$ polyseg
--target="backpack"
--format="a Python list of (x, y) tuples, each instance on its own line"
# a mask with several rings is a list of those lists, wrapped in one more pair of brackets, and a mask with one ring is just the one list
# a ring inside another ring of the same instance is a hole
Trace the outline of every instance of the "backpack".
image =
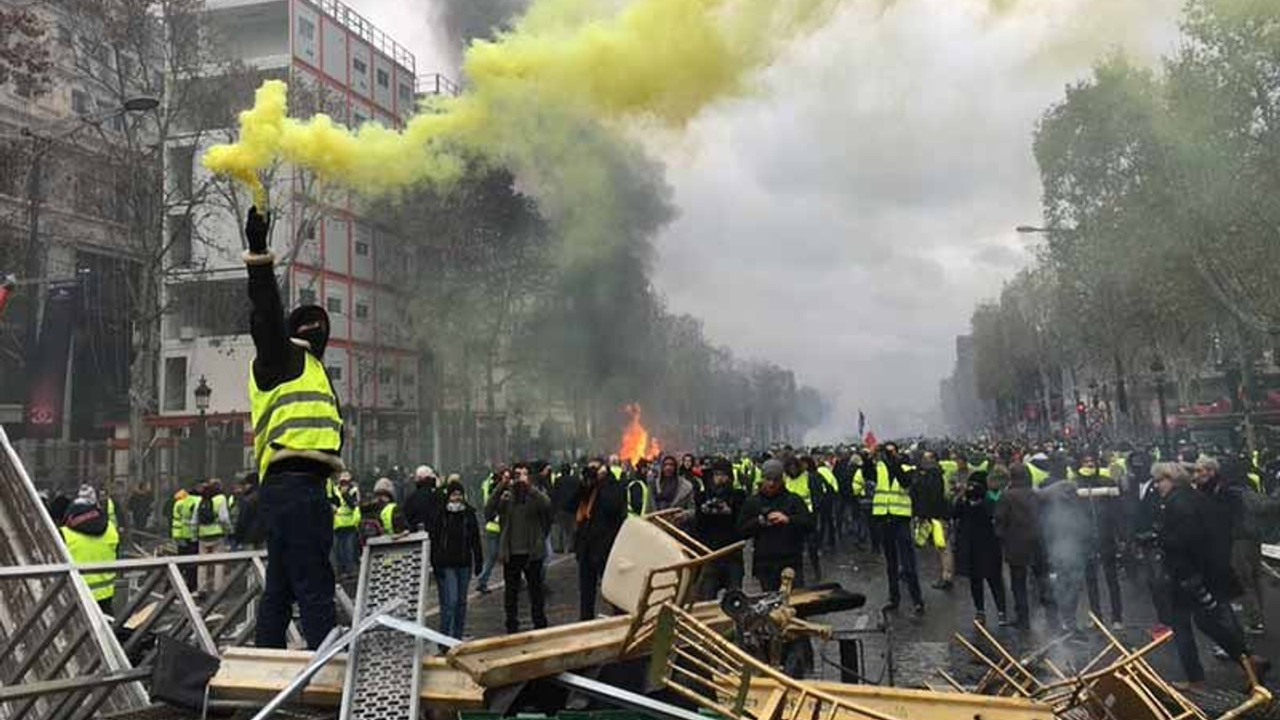
[(205, 497), (200, 499), (197, 512), (198, 525), (208, 525), (215, 524), (218, 520), (213, 508), (213, 499)]

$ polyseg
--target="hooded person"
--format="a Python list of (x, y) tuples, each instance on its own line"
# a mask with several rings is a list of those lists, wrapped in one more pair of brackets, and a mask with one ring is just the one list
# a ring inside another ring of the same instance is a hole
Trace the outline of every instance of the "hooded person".
[(468, 589), (472, 572), (479, 573), (484, 565), (476, 509), (467, 502), (463, 485), (460, 481), (452, 480), (439, 494), (442, 499), (438, 511), (432, 515), (427, 529), (430, 535), (430, 558), (439, 593), (441, 633), (461, 639), (464, 633)]
[(256, 351), (251, 367), (249, 389), (257, 473), (261, 479), (259, 509), (266, 534), (268, 562), (256, 628), (255, 645), (264, 648), (284, 648), (294, 602), (298, 604), (301, 630), (310, 648), (316, 649), (335, 625), (334, 576), (329, 556), (333, 545), (333, 509), (326, 495), (329, 476), (342, 470), (343, 423), (339, 402), (322, 361), (329, 337), (330, 321), (324, 308), (306, 304), (285, 315), (268, 240), (270, 219), (251, 207), (244, 230), (249, 249), (244, 255), (248, 276), (248, 292), (252, 306), (250, 328)]
[(758, 485), (757, 492), (744, 501), (739, 515), (738, 528), (740, 535), (753, 541), (752, 573), (766, 592), (774, 591), (780, 588), (782, 571), (789, 567), (795, 572), (795, 588), (804, 586), (802, 555), (804, 538), (814, 527), (813, 517), (803, 499), (787, 489), (783, 462), (771, 459), (763, 464), (761, 481)]
[[(91, 487), (82, 485), (80, 496), (70, 503), (63, 517), (60, 531), (73, 563), (80, 564), (110, 562), (115, 562), (119, 539), (115, 524), (109, 522), (105, 512), (98, 506)], [(94, 599), (105, 614), (113, 614), (112, 604), (115, 592), (116, 575), (113, 571), (81, 574)], [(89, 494), (84, 493), (86, 486), (90, 490)]]
[[(681, 511), (672, 519), (681, 526), (692, 520), (694, 507), (694, 486), (686, 475), (679, 473), (674, 456), (665, 456), (662, 461), (660, 472), (654, 482), (651, 494), (654, 511), (677, 509)], [(693, 455), (686, 455), (691, 464)]]
[(437, 514), (445, 503), (445, 498), (438, 486), (439, 482), (437, 472), (428, 465), (419, 465), (414, 472), (414, 487), (411, 495), (406, 499), (403, 510), (408, 527), (412, 530), (424, 530), (431, 527)]

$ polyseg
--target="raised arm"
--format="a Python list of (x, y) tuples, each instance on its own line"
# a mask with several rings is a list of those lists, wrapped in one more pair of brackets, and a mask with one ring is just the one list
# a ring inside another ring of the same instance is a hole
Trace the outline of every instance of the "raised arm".
[(254, 206), (249, 212), (245, 230), (250, 249), (243, 256), (248, 272), (248, 293), (252, 305), (251, 324), (251, 334), (257, 351), (255, 367), (260, 369), (267, 375), (275, 375), (287, 365), (290, 352), (290, 346), (284, 319), (284, 310), (274, 270), (274, 256), (268, 249), (267, 243), (270, 219), (261, 215)]

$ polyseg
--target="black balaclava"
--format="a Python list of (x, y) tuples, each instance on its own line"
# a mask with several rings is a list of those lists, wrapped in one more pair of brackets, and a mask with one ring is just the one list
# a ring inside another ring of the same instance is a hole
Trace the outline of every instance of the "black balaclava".
[(330, 324), (327, 312), (321, 307), (317, 305), (302, 305), (295, 309), (288, 318), (287, 329), (290, 337), (299, 339), (308, 343), (310, 352), (318, 359), (322, 359), (329, 338)]

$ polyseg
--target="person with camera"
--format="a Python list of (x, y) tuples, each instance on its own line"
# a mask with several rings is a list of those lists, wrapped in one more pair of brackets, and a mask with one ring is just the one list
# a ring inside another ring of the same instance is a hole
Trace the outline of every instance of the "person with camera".
[(546, 542), (552, 520), (551, 501), (547, 494), (532, 483), (528, 465), (521, 463), (514, 466), (514, 475), (501, 481), (494, 489), (486, 505), (486, 516), (495, 518), (500, 528), (497, 546), (497, 560), (503, 565), (504, 579), (504, 600), (507, 632), (514, 633), (519, 631), (519, 595), (522, 576), (528, 588), (533, 628), (546, 628), (543, 563), (546, 557)]
[(795, 572), (794, 587), (802, 587), (804, 583), (802, 556), (805, 536), (813, 529), (813, 518), (804, 500), (786, 488), (783, 463), (775, 459), (764, 463), (758, 491), (744, 502), (739, 518), (738, 526), (740, 535), (754, 540), (752, 572), (764, 591), (771, 592), (780, 589), (782, 571), (790, 566)]
[[(746, 498), (746, 492), (734, 486), (733, 467), (727, 459), (718, 459), (711, 466), (711, 481), (696, 498), (694, 529), (697, 538), (714, 551), (727, 546), (741, 539), (736, 521)], [(721, 590), (741, 590), (744, 574), (743, 558), (741, 552), (715, 561), (704, 569), (698, 595), (705, 600), (715, 599)]]
[(609, 466), (602, 462), (592, 462), (584, 468), (578, 490), (575, 514), (574, 548), (579, 570), (580, 620), (590, 620), (596, 618), (596, 599), (607, 561), (615, 540), (627, 515), (625, 485), (615, 477)]
[(1238, 593), (1238, 583), (1229, 564), (1229, 542), (1226, 552), (1220, 549), (1223, 544), (1214, 537), (1225, 530), (1211, 525), (1212, 512), (1203, 493), (1193, 488), (1187, 471), (1180, 464), (1163, 462), (1153, 466), (1153, 477), (1160, 499), (1154, 518), (1153, 529), (1157, 538), (1156, 547), (1162, 575), (1157, 585), (1170, 595), (1168, 604), (1169, 622), (1188, 686), (1194, 688), (1202, 686), (1205, 677), (1191, 623), (1226, 652), (1228, 656), (1239, 660), (1248, 679), (1260, 679), (1270, 668), (1270, 661), (1251, 653), (1231, 608), (1229, 598)]

